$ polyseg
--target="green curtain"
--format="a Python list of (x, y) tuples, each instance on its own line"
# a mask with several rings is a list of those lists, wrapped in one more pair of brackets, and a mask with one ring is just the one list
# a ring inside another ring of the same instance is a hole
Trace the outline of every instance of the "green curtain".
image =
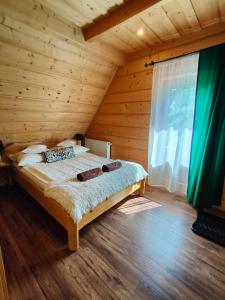
[(187, 198), (188, 202), (198, 209), (208, 208), (214, 205), (220, 205), (224, 181), (225, 169), (225, 44), (200, 51), (198, 75), (196, 95), (194, 123), (193, 132), (191, 154), (188, 183)]

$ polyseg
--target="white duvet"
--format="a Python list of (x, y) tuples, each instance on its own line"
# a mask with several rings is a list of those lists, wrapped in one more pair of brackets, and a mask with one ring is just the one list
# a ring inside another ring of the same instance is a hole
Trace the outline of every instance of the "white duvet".
[(121, 161), (122, 165), (120, 169), (107, 173), (85, 182), (80, 182), (76, 179), (76, 175), (81, 172), (97, 167), (102, 167), (103, 164), (112, 162), (112, 160), (97, 156), (90, 153), (85, 153), (74, 158), (53, 163), (41, 163), (25, 168), (29, 173), (44, 179), (47, 184), (45, 184), (44, 192), (45, 196), (53, 198), (65, 208), (75, 222), (79, 222), (84, 214), (92, 210), (98, 204), (102, 202), (115, 193), (145, 178), (147, 174), (142, 166), (138, 164), (125, 161)]

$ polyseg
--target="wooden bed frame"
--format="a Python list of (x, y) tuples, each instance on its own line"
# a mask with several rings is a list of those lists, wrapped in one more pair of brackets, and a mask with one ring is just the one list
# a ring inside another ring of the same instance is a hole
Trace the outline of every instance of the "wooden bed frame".
[(139, 195), (143, 197), (145, 190), (145, 179), (132, 185), (113, 195), (103, 202), (99, 204), (91, 211), (83, 216), (83, 217), (79, 223), (75, 223), (74, 221), (65, 209), (55, 200), (51, 198), (45, 197), (42, 190), (33, 184), (32, 180), (31, 180), (22, 173), (17, 170), (13, 165), (12, 168), (12, 176), (15, 181), (20, 185), (55, 219), (67, 230), (68, 236), (68, 249), (73, 252), (79, 248), (79, 231), (86, 225), (99, 216), (124, 199), (131, 194), (139, 189)]

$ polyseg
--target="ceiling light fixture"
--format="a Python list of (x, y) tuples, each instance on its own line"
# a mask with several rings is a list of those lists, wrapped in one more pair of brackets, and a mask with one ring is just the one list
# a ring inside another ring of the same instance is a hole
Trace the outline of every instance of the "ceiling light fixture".
[(140, 28), (137, 32), (138, 37), (139, 36), (141, 36), (145, 33), (144, 32), (143, 28)]

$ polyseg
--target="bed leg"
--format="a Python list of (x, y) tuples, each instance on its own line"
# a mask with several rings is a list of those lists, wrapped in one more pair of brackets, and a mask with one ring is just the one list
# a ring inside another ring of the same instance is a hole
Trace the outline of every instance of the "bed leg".
[(71, 251), (76, 251), (79, 247), (79, 232), (77, 224), (73, 224), (69, 230), (68, 231), (68, 249)]
[(140, 184), (139, 195), (140, 196), (144, 196), (145, 192), (145, 185), (146, 179), (143, 179)]

